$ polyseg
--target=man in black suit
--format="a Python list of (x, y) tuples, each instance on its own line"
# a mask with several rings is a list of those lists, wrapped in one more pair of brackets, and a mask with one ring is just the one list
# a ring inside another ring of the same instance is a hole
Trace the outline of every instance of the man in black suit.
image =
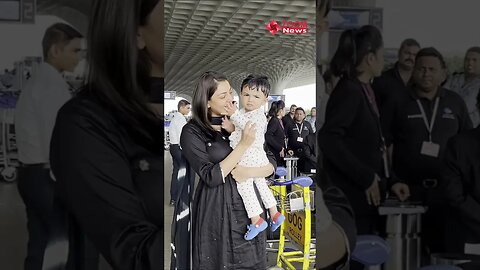
[[(480, 244), (480, 202), (478, 198), (480, 198), (480, 125), (474, 129), (464, 132), (450, 139), (447, 145), (444, 162), (442, 164), (443, 169), (440, 178), (440, 183), (446, 196), (446, 201), (451, 207), (447, 212), (449, 218), (446, 219), (445, 229), (445, 234), (446, 252), (459, 253), (467, 253), (470, 246)], [(480, 94), (476, 99), (478, 108), (480, 109)]]
[(382, 73), (382, 76), (375, 79), (372, 86), (375, 92), (376, 100), (381, 112), (383, 111), (382, 106), (387, 99), (398, 98), (397, 95), (408, 95), (408, 88), (415, 63), (415, 59), (416, 55), (420, 49), (420, 44), (414, 39), (410, 38), (403, 41), (398, 52), (398, 60), (392, 68)]
[(446, 65), (442, 55), (435, 48), (424, 48), (418, 52), (412, 77), (413, 84), (404, 97), (393, 101), (388, 106), (392, 108), (391, 115), (384, 113), (382, 121), (385, 137), (392, 150), (392, 169), (396, 176), (392, 181), (392, 190), (396, 195), (401, 197), (396, 188), (407, 185), (407, 192), (412, 200), (421, 202), (430, 207), (422, 219), (422, 228), (430, 228), (422, 232), (422, 242), (426, 244), (424, 251), (426, 256), (430, 253), (444, 252), (446, 244), (441, 241), (444, 219), (445, 208), (438, 182), (447, 143), (450, 138), (463, 131), (471, 129), (472, 125), (466, 105), (462, 98), (454, 92), (443, 88), (441, 84), (446, 74)]
[(287, 130), (289, 126), (294, 124), (295, 122), (295, 112), (297, 108), (298, 107), (294, 104), (293, 103), (290, 107), (289, 113), (285, 115), (282, 119), (282, 120), (285, 130)]

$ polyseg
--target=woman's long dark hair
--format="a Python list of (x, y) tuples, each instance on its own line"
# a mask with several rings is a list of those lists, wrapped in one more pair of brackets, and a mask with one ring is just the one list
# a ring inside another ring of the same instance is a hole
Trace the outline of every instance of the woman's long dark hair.
[(136, 139), (150, 146), (157, 146), (163, 135), (160, 121), (149, 108), (147, 102), (150, 89), (150, 76), (151, 64), (146, 50), (138, 50), (137, 45), (137, 38), (138, 28), (147, 24), (149, 15), (158, 3), (164, 0), (95, 0), (93, 4), (89, 27), (87, 60), (89, 64), (86, 92), (95, 96), (101, 104), (113, 112), (118, 120), (125, 124)]
[(208, 133), (212, 134), (216, 131), (211, 127), (211, 113), (208, 107), (208, 102), (216, 91), (218, 86), (218, 82), (227, 80), (226, 76), (217, 72), (213, 71), (208, 71), (201, 75), (194, 91), (192, 102), (192, 117), (191, 121), (199, 126), (203, 130)]
[(383, 40), (380, 31), (375, 27), (370, 25), (366, 25), (357, 30), (358, 29), (350, 29), (343, 32), (340, 37), (338, 47), (330, 63), (330, 69), (335, 76), (340, 77), (354, 78), (359, 75), (356, 69), (361, 63), (364, 57), (370, 53), (376, 53), (379, 49), (383, 47)]
[(268, 116), (274, 118), (276, 118), (278, 113), (279, 112), (285, 108), (285, 103), (281, 100), (279, 100), (275, 102), (272, 102), (270, 109), (268, 113)]

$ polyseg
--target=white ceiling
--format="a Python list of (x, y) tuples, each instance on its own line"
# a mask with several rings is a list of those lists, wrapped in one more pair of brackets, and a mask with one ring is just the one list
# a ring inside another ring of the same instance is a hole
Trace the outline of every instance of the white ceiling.
[[(238, 89), (242, 79), (251, 73), (259, 73), (267, 75), (271, 80), (275, 92), (279, 93), (286, 88), (315, 83), (315, 0), (296, 0), (292, 1), (276, 0), (199, 0), (165, 0), (165, 19), (166, 23), (165, 40), (165, 90), (175, 91), (179, 94), (191, 95), (194, 89), (196, 81), (203, 72), (213, 70), (226, 74), (234, 88)], [(308, 33), (300, 35), (285, 34), (277, 33), (273, 36), (265, 27), (274, 18), (281, 26), (282, 20), (301, 21), (308, 20)]]

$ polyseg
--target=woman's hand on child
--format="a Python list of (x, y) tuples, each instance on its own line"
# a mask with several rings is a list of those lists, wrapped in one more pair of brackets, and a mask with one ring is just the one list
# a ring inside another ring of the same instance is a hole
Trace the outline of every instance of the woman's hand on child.
[(248, 147), (254, 142), (256, 135), (256, 125), (250, 121), (248, 121), (242, 133), (242, 137), (240, 143), (242, 143), (244, 146)]
[(245, 167), (239, 166), (237, 165), (231, 172), (232, 176), (235, 180), (236, 182), (241, 183), (247, 180), (248, 178), (246, 171), (247, 168)]

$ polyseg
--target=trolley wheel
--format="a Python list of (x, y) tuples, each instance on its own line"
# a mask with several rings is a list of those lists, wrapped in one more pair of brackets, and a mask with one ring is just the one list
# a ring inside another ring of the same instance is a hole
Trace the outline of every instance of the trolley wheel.
[(1, 174), (3, 178), (6, 182), (14, 182), (17, 178), (17, 170), (13, 167), (7, 167), (1, 171)]

